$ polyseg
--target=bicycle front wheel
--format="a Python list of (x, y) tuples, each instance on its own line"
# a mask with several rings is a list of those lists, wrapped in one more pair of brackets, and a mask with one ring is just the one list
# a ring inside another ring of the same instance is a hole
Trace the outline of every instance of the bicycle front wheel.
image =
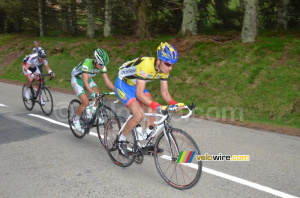
[(97, 122), (97, 131), (99, 139), (102, 145), (105, 147), (104, 134), (105, 129), (106, 125), (110, 118), (117, 116), (115, 112), (109, 107), (105, 105), (98, 111), (96, 122)]
[[(176, 128), (172, 128), (169, 133), (167, 131), (168, 138), (166, 138), (164, 133), (161, 133), (158, 137), (155, 146), (154, 158), (157, 169), (162, 178), (171, 186), (175, 188), (183, 190), (188, 189), (194, 186), (198, 182), (201, 175), (202, 169), (202, 162), (196, 160), (196, 155), (200, 155), (200, 151), (196, 143), (190, 135), (184, 131)], [(157, 148), (164, 149), (163, 153), (157, 153)]]
[[(75, 137), (79, 138), (83, 138), (85, 136), (86, 132), (79, 131), (75, 129), (73, 122), (73, 118), (77, 115), (76, 114), (78, 108), (81, 104), (81, 102), (77, 99), (75, 99), (71, 101), (68, 108), (68, 122), (71, 130)], [(80, 121), (82, 127), (84, 122), (84, 121), (81, 115)]]
[(25, 106), (27, 110), (31, 111), (33, 108), (35, 104), (34, 95), (31, 87), (30, 90), (30, 99), (28, 99), (24, 96), (24, 92), (26, 87), (26, 84), (24, 84), (22, 90), (22, 99)]
[(121, 117), (112, 117), (107, 123), (105, 129), (105, 137), (104, 135), (106, 149), (109, 156), (114, 163), (119, 166), (124, 167), (130, 166), (134, 161), (135, 157), (132, 153), (134, 147), (134, 143), (135, 137), (133, 131), (127, 135), (127, 147), (129, 155), (128, 159), (119, 153), (118, 138), (118, 134), (122, 126), (125, 122), (125, 119)]
[(39, 97), (38, 95), (38, 100), (41, 106), (41, 108), (45, 115), (46, 115), (50, 116), (53, 110), (53, 101), (52, 96), (50, 90), (46, 87), (42, 87), (40, 90)]

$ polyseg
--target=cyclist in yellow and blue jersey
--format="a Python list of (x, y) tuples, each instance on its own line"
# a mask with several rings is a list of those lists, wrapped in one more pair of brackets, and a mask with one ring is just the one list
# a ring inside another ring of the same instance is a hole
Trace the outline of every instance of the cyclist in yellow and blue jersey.
[[(128, 152), (126, 143), (126, 139), (130, 131), (141, 122), (144, 117), (144, 107), (147, 112), (152, 113), (160, 109), (165, 109), (166, 106), (162, 106), (158, 103), (154, 101), (146, 87), (146, 83), (156, 79), (160, 79), (160, 91), (163, 98), (168, 104), (173, 105), (177, 104), (182, 107), (184, 103), (178, 103), (170, 96), (168, 89), (168, 81), (169, 73), (172, 69), (173, 65), (178, 61), (178, 54), (175, 48), (171, 45), (165, 42), (160, 44), (157, 49), (157, 57), (141, 57), (124, 63), (119, 69), (117, 78), (115, 84), (115, 92), (118, 97), (131, 112), (133, 116), (127, 123), (119, 137), (119, 153), (128, 158)], [(154, 124), (154, 117), (148, 117), (146, 123), (146, 128)], [(154, 152), (154, 146), (152, 145), (147, 148), (143, 148), (150, 152)], [(164, 152), (161, 148), (158, 152)]]

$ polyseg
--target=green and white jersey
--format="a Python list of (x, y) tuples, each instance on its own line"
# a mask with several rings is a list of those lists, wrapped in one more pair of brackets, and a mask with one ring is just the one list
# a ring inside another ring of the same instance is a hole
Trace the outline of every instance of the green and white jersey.
[(85, 59), (85, 60), (81, 62), (78, 66), (73, 69), (71, 73), (71, 76), (82, 79), (82, 73), (87, 73), (90, 79), (96, 75), (100, 72), (102, 73), (106, 73), (107, 70), (105, 65), (101, 70), (94, 68), (94, 59)]

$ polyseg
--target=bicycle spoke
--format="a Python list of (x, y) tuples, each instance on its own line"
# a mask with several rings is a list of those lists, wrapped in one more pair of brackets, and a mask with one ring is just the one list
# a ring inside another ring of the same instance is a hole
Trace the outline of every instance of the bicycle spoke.
[(24, 92), (26, 88), (26, 83), (24, 86), (23, 84), (22, 93), (22, 99), (25, 106), (27, 110), (31, 111), (33, 108), (35, 104), (34, 96), (32, 90), (32, 86), (29, 91), (30, 91), (30, 96), (29, 94), (30, 99), (25, 98), (24, 93)]
[[(116, 149), (113, 151), (111, 150), (112, 146), (116, 144), (116, 139), (117, 139), (119, 131), (121, 127), (125, 121), (125, 119), (117, 117), (112, 117), (108, 122), (107, 127), (106, 125), (104, 136), (105, 134), (104, 140), (105, 138), (105, 146), (108, 153), (108, 154), (114, 163), (120, 166), (125, 167), (131, 165), (134, 161), (135, 157), (133, 155), (129, 155), (129, 159), (119, 154), (118, 146), (116, 145)], [(127, 137), (128, 144), (127, 144), (129, 148), (128, 150), (132, 150), (131, 144), (132, 145), (134, 141), (134, 135), (133, 133), (129, 133)], [(113, 140), (114, 142), (111, 141)]]
[[(71, 101), (68, 108), (68, 120), (70, 128), (75, 137), (79, 138), (83, 138), (84, 137), (86, 133), (84, 132), (79, 131), (75, 129), (73, 122), (73, 118), (77, 115), (76, 114), (78, 108), (81, 104), (81, 102), (79, 100), (75, 99)], [(84, 120), (81, 120), (82, 118), (81, 116), (80, 121), (82, 122)]]
[(41, 106), (43, 112), (47, 115), (51, 115), (51, 114), (53, 110), (53, 103), (52, 96), (50, 90), (46, 87), (44, 87), (40, 89), (40, 94), (39, 92), (38, 100)]
[[(191, 151), (195, 151), (197, 155), (201, 155), (198, 147), (192, 138), (185, 132), (181, 130), (177, 129), (173, 129), (169, 134), (169, 139), (168, 141), (163, 132), (157, 139), (155, 148), (164, 148), (164, 153), (162, 156), (158, 156), (157, 153), (154, 154), (155, 158), (155, 163), (158, 170), (163, 179), (170, 185), (175, 188), (186, 189), (190, 188), (195, 185), (198, 181), (200, 177), (202, 169), (202, 164), (200, 160), (196, 162), (196, 158), (190, 159), (193, 163), (176, 163), (178, 159), (179, 153), (182, 151), (190, 152)], [(171, 153), (170, 146), (171, 146), (173, 154)]]
[[(104, 134), (105, 129), (108, 122), (110, 118), (114, 116), (115, 114), (115, 113), (111, 108), (106, 106), (102, 106), (100, 110), (98, 112), (97, 119), (95, 120), (97, 127), (97, 129), (98, 137), (102, 145), (105, 147)], [(111, 126), (110, 124), (109, 128)]]

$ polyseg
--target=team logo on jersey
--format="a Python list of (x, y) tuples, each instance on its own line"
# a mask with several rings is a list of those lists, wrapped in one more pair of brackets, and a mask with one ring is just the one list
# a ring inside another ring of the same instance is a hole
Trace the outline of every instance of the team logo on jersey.
[(147, 77), (147, 73), (146, 73), (142, 70), (141, 69), (139, 73), (142, 77), (146, 78)]
[(124, 92), (123, 92), (119, 89), (117, 87), (117, 92), (119, 96), (122, 100), (126, 100), (126, 96)]

